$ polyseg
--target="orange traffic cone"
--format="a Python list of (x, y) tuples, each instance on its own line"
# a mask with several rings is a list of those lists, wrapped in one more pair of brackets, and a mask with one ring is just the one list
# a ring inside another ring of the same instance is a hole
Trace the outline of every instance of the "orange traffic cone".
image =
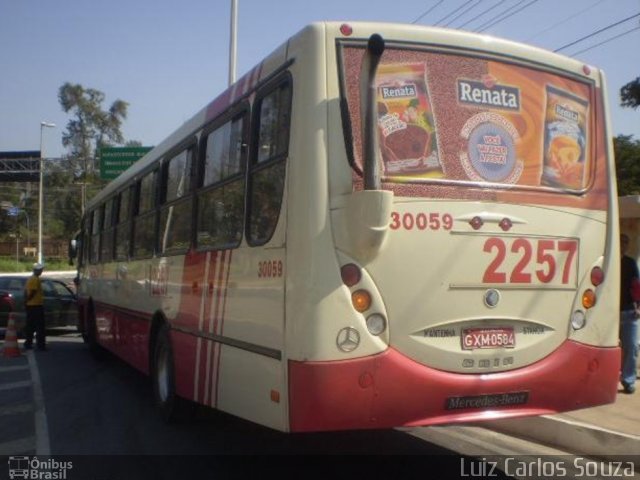
[(21, 355), (18, 345), (17, 334), (14, 317), (14, 313), (13, 312), (9, 314), (7, 327), (5, 333), (5, 340), (4, 344), (3, 353), (5, 357), (17, 357)]

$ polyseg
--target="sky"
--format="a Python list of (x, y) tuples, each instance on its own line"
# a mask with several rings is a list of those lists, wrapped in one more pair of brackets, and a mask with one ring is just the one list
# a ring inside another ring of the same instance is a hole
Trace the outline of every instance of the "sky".
[[(60, 140), (71, 116), (62, 111), (57, 98), (59, 89), (66, 81), (102, 91), (106, 96), (103, 109), (119, 98), (129, 103), (128, 115), (122, 129), (126, 140), (137, 140), (148, 147), (158, 144), (226, 88), (228, 82), (230, 13), (231, 0), (111, 0), (107, 2), (91, 2), (84, 0), (0, 0), (0, 151), (40, 150), (41, 121), (55, 123), (56, 127), (42, 130), (43, 149), (47, 157), (59, 157), (67, 153)], [(555, 50), (640, 12), (639, 0), (323, 0), (238, 0), (238, 34), (237, 67), (238, 78), (292, 35), (311, 22), (324, 20), (351, 21), (363, 20), (437, 25), (470, 30), (486, 28), (483, 33)], [(640, 16), (604, 31), (560, 52), (605, 70), (608, 84), (607, 95), (611, 109), (612, 133), (630, 135), (640, 140), (640, 110), (624, 109), (619, 106), (619, 88), (640, 75)], [(514, 14), (492, 26), (489, 21), (502, 12)]]

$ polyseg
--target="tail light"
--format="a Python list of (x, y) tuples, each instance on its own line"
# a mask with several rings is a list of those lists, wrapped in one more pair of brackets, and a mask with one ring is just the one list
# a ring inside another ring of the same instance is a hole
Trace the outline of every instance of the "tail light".
[(596, 287), (603, 283), (604, 279), (604, 273), (602, 269), (600, 267), (596, 266), (591, 271), (591, 276), (590, 274), (591, 282)]
[(584, 308), (589, 309), (596, 305), (596, 299), (597, 301), (596, 295), (594, 291), (590, 289), (587, 289), (584, 293), (583, 291), (582, 300), (582, 304)]
[(362, 275), (360, 268), (356, 265), (352, 263), (348, 263), (341, 267), (341, 277), (343, 282), (346, 286), (351, 287), (355, 285), (360, 282)]
[(575, 330), (579, 330), (583, 328), (585, 326), (586, 322), (586, 318), (584, 312), (581, 310), (576, 310), (573, 314), (571, 318), (571, 324), (573, 329)]
[(379, 314), (375, 313), (367, 317), (366, 321), (367, 329), (372, 335), (377, 336), (383, 333), (386, 328), (386, 321), (385, 317)]
[(360, 313), (364, 312), (370, 308), (371, 304), (371, 296), (368, 291), (364, 290), (358, 290), (352, 293), (352, 303), (354, 308)]
[(12, 294), (5, 292), (1, 292), (0, 295), (0, 311), (13, 311), (15, 308), (15, 303)]

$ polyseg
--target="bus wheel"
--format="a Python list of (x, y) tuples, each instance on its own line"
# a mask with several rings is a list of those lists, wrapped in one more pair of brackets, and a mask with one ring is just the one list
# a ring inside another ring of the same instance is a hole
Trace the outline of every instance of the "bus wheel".
[(86, 320), (86, 332), (83, 336), (83, 339), (88, 346), (91, 354), (96, 360), (102, 360), (105, 356), (105, 351), (102, 346), (98, 343), (97, 336), (97, 331), (95, 314), (93, 305), (91, 303), (88, 308), (88, 312)]
[(177, 396), (175, 386), (175, 379), (174, 360), (169, 335), (169, 330), (166, 324), (160, 327), (157, 335), (154, 349), (152, 377), (155, 401), (163, 419), (166, 422), (171, 422), (183, 417), (188, 413), (191, 412), (193, 407), (191, 403), (184, 400)]
[(84, 343), (89, 344), (90, 332), (88, 308), (83, 306), (81, 311), (79, 311), (78, 320), (78, 329), (80, 332)]

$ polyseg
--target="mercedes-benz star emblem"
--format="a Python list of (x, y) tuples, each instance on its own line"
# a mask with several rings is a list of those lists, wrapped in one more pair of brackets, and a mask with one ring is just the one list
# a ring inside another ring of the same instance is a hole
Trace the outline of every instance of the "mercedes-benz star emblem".
[(345, 327), (339, 331), (336, 341), (338, 347), (341, 351), (346, 352), (350, 352), (354, 350), (358, 347), (360, 340), (360, 335), (358, 331), (354, 328), (350, 327)]

